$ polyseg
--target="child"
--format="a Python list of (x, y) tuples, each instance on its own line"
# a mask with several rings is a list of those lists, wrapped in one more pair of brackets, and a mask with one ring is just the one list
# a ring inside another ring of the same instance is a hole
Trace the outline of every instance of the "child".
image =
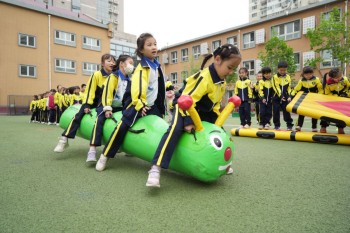
[[(347, 93), (350, 88), (350, 83), (347, 77), (342, 77), (342, 74), (339, 68), (332, 68), (329, 72), (329, 73), (324, 75), (324, 79), (326, 83), (325, 82), (324, 93), (326, 95), (333, 95), (341, 97), (347, 97)], [(320, 126), (321, 125), (320, 133), (327, 133), (326, 127), (330, 126), (329, 125), (327, 121), (321, 120)], [(338, 128), (338, 134), (345, 134), (344, 129), (346, 125), (339, 123), (335, 124)]]
[[(80, 127), (80, 123), (84, 115), (90, 113), (90, 108), (96, 108), (97, 114), (101, 113), (104, 109), (101, 107), (102, 86), (115, 65), (115, 58), (110, 54), (104, 54), (101, 58), (101, 63), (102, 69), (92, 74), (88, 82), (87, 89), (86, 97), (83, 101), (83, 103), (78, 113), (74, 117), (70, 123), (68, 127), (62, 134), (57, 145), (54, 150), (54, 151), (59, 153), (64, 151), (68, 144), (68, 138), (75, 138), (76, 133), (79, 127)], [(97, 135), (96, 136), (95, 141), (99, 141), (102, 140), (102, 133)]]
[(260, 103), (259, 101), (260, 107), (260, 118), (259, 129), (266, 129), (266, 130), (270, 129), (270, 121), (272, 117), (272, 112), (273, 100), (278, 92), (280, 92), (279, 87), (278, 85), (277, 87), (273, 85), (273, 81), (271, 79), (272, 75), (271, 72), (272, 72), (270, 67), (265, 67), (261, 69), (262, 76), (262, 80), (259, 81), (259, 93)]
[(288, 111), (287, 113), (286, 107), (291, 100), (291, 80), (290, 76), (286, 73), (288, 65), (286, 61), (281, 61), (278, 63), (277, 70), (277, 74), (274, 75), (272, 79), (273, 83), (276, 87), (279, 85), (280, 92), (279, 94), (278, 92), (273, 101), (273, 120), (275, 128), (275, 130), (280, 130), (280, 111), (282, 108), (283, 114), (283, 118), (287, 125), (287, 129), (288, 131), (292, 131), (293, 125), (293, 118), (292, 120), (291, 115)]
[[(232, 74), (241, 61), (241, 55), (237, 47), (230, 44), (226, 44), (219, 47), (211, 54), (207, 55), (204, 59), (199, 72), (194, 75), (187, 78), (182, 94), (191, 96), (194, 103), (193, 103), (200, 116), (201, 120), (214, 123), (220, 113), (219, 114), (220, 103), (225, 92), (226, 85), (225, 76)], [(175, 104), (173, 118), (172, 122), (167, 131), (163, 136), (159, 144), (154, 156), (146, 185), (150, 187), (160, 187), (159, 181), (161, 168), (167, 169), (171, 160), (174, 151), (177, 143), (180, 137), (184, 131), (189, 132), (194, 131), (194, 124), (187, 112), (180, 109), (177, 104)], [(215, 57), (213, 63), (208, 67), (203, 70), (203, 68), (206, 63), (211, 57)]]
[(86, 87), (86, 84), (81, 84), (80, 93), (79, 94), (82, 100), (84, 100), (86, 97), (85, 91)]
[(136, 53), (141, 59), (131, 79), (131, 84), (124, 95), (124, 104), (125, 110), (123, 111), (123, 115), (120, 122), (114, 130), (105, 146), (101, 155), (96, 165), (96, 171), (102, 171), (105, 169), (108, 158), (113, 158), (119, 149), (129, 128), (141, 117), (148, 115), (156, 115), (160, 117), (163, 117), (165, 113), (165, 83), (163, 74), (159, 62), (155, 59), (157, 55), (157, 43), (154, 37), (149, 33), (142, 33), (137, 40), (137, 46)]
[(33, 99), (30, 103), (30, 107), (29, 109), (32, 113), (31, 118), (29, 122), (29, 123), (36, 122), (37, 120), (37, 115), (36, 117), (37, 111), (37, 105), (38, 97), (39, 96), (35, 95), (34, 94)]
[(258, 125), (260, 122), (260, 111), (259, 104), (260, 106), (259, 89), (259, 81), (262, 80), (262, 73), (260, 70), (256, 75), (256, 83), (252, 85), (252, 92), (254, 104), (255, 108), (256, 118)]
[(47, 101), (46, 105), (48, 110), (48, 125), (56, 125), (56, 108), (57, 108), (55, 104), (55, 97), (56, 90), (52, 88), (48, 94)]
[(166, 84), (166, 100), (167, 106), (168, 122), (171, 123), (172, 119), (172, 103), (175, 97), (174, 87), (171, 81), (167, 81)]
[[(323, 91), (322, 84), (318, 77), (313, 76), (313, 68), (309, 66), (305, 66), (303, 69), (301, 76), (302, 77), (297, 84), (292, 92), (292, 96), (294, 96), (300, 91), (307, 93), (311, 92), (312, 93), (316, 93), (323, 94)], [(305, 116), (300, 115), (299, 114), (296, 128), (296, 131), (301, 131), (302, 126), (303, 126)], [(312, 132), (317, 132), (317, 119), (312, 118)]]
[[(91, 138), (98, 134), (102, 134), (103, 126), (106, 118), (110, 118), (112, 116), (112, 112), (119, 111), (121, 110), (122, 103), (122, 99), (124, 95), (125, 91), (130, 79), (128, 75), (132, 73), (134, 68), (133, 66), (134, 62), (132, 58), (128, 55), (120, 55), (116, 62), (116, 68), (108, 77), (104, 85), (102, 96), (102, 106), (103, 112), (100, 113), (96, 119), (94, 128), (92, 133)], [(88, 153), (86, 162), (96, 162), (96, 146), (101, 146), (101, 141), (91, 140), (90, 149)], [(97, 132), (98, 129), (102, 132)]]
[(241, 100), (241, 104), (239, 107), (239, 112), (241, 124), (240, 128), (250, 128), (251, 122), (251, 105), (252, 97), (251, 82), (247, 76), (248, 76), (248, 71), (246, 67), (243, 67), (239, 69), (239, 80), (236, 81), (235, 88), (235, 95), (239, 96)]

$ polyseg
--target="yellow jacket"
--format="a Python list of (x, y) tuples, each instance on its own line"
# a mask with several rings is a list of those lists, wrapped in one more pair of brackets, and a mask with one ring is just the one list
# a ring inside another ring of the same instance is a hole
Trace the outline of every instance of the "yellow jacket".
[(250, 86), (251, 86), (251, 80), (247, 79), (245, 79), (245, 80), (240, 78), (236, 81), (235, 88), (235, 95), (239, 97), (240, 97), (242, 102), (247, 101), (253, 97), (252, 94), (252, 90)]
[(348, 92), (350, 88), (350, 83), (347, 77), (343, 76), (341, 79), (338, 83), (332, 83), (331, 81), (327, 83), (326, 83), (325, 87), (324, 92), (326, 95), (332, 95), (345, 97), (348, 96)]
[(310, 93), (308, 92), (323, 94), (324, 91), (323, 90), (322, 84), (318, 77), (313, 76), (312, 78), (308, 80), (303, 77), (299, 80), (297, 84), (294, 88), (291, 94), (293, 96), (300, 91), (302, 91), (306, 93)]
[[(194, 106), (198, 111), (203, 112), (209, 112), (214, 111), (218, 116), (220, 113), (220, 105), (221, 101), (226, 89), (226, 80), (220, 79), (216, 72), (213, 64), (203, 70), (197, 78), (193, 75), (187, 78), (184, 90), (183, 90), (182, 94), (191, 96), (193, 100)], [(184, 116), (189, 116), (188, 113), (180, 109), (180, 113)]]
[(87, 84), (85, 91), (86, 96), (84, 100), (83, 98), (82, 104), (87, 104), (91, 107), (89, 108), (94, 108), (100, 105), (102, 101), (102, 96), (103, 86), (108, 76), (104, 69), (94, 72), (91, 76)]
[[(291, 97), (291, 77), (287, 74), (283, 76), (277, 73), (272, 78), (273, 84), (275, 85), (275, 89), (276, 93), (279, 97), (283, 97), (287, 98)], [(279, 86), (279, 90), (278, 88)]]

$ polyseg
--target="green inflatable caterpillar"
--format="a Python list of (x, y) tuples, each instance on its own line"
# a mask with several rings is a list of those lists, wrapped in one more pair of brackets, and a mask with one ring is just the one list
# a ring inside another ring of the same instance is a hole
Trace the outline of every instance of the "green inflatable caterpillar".
[[(203, 129), (192, 134), (187, 133), (183, 133), (175, 150), (169, 166), (169, 169), (191, 176), (201, 181), (207, 182), (211, 182), (216, 180), (220, 177), (225, 174), (232, 164), (233, 145), (229, 135), (220, 127), (223, 125), (217, 125), (206, 122), (201, 122)], [(147, 161), (151, 161), (161, 138), (169, 126), (166, 121), (154, 115), (150, 115), (141, 118), (133, 125), (131, 129), (126, 135), (121, 149), (125, 152)], [(91, 114), (86, 114), (83, 118), (79, 129), (76, 135), (86, 139), (90, 139), (91, 134), (96, 117), (96, 112), (93, 108)], [(121, 117), (121, 112), (117, 112), (113, 114), (114, 119), (106, 119), (103, 129), (103, 141), (106, 142), (109, 138)], [(66, 129), (74, 116), (79, 111), (80, 105), (74, 105), (65, 110), (60, 119), (60, 127)]]

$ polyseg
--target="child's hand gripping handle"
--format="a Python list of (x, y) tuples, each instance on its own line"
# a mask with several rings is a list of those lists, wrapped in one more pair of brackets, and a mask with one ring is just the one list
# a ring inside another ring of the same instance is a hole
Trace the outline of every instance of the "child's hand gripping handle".
[(237, 96), (233, 96), (228, 99), (228, 103), (224, 109), (222, 111), (214, 124), (220, 127), (222, 127), (229, 114), (235, 109), (233, 108), (240, 106), (241, 102), (241, 99)]
[(198, 113), (194, 107), (192, 97), (188, 95), (182, 95), (178, 100), (178, 106), (183, 110), (187, 111), (189, 114), (191, 118), (194, 123), (196, 130), (197, 131), (201, 131), (204, 129), (200, 118)]

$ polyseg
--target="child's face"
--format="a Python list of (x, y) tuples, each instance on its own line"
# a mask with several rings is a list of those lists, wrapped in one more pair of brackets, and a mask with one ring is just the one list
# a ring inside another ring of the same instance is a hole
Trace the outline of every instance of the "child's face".
[(80, 92), (80, 88), (76, 88), (74, 91), (74, 94), (79, 94)]
[(305, 73), (307, 74), (303, 74), (303, 77), (308, 80), (309, 80), (313, 77), (313, 73)]
[(156, 58), (157, 54), (157, 44), (156, 40), (152, 37), (150, 37), (146, 39), (142, 50), (141, 51), (142, 54), (146, 57), (151, 60), (154, 60)]
[(341, 80), (342, 76), (341, 73), (338, 73), (336, 77), (334, 78), (333, 79), (334, 82), (337, 83)]
[(277, 70), (280, 75), (284, 76), (286, 74), (287, 70), (287, 68), (278, 68)]
[(265, 76), (264, 77), (269, 80), (271, 77), (272, 76), (271, 73), (267, 73), (263, 75)]
[(102, 64), (101, 64), (104, 69), (108, 74), (112, 72), (113, 68), (115, 65), (115, 61), (113, 57), (109, 57), (111, 58), (104, 60)]
[(227, 76), (233, 73), (241, 61), (241, 56), (238, 55), (224, 61), (219, 57), (221, 56), (216, 56), (214, 60), (214, 66), (217, 73), (221, 79), (223, 79)]
[(262, 79), (262, 74), (260, 73), (259, 72), (256, 76), (256, 80), (259, 81)]
[(239, 70), (239, 76), (242, 77), (247, 77), (247, 73), (248, 74), (244, 69), (240, 69), (242, 70)]

